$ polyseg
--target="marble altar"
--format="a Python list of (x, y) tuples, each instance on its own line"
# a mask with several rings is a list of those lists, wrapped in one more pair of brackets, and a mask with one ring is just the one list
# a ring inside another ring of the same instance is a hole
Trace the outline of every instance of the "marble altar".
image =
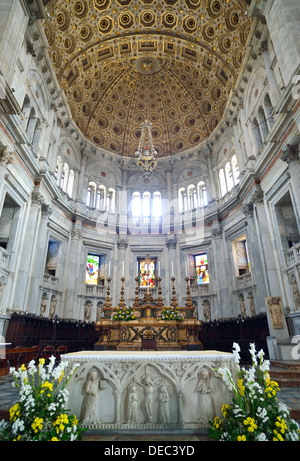
[(70, 369), (76, 362), (79, 366), (68, 383), (69, 399), (66, 407), (78, 417), (80, 424), (90, 430), (113, 431), (181, 431), (186, 430), (195, 432), (209, 429), (209, 420), (221, 415), (222, 404), (231, 402), (231, 394), (217, 371), (219, 367), (227, 367), (235, 377), (236, 367), (233, 354), (214, 351), (83, 351), (63, 355), (62, 360), (67, 361)]

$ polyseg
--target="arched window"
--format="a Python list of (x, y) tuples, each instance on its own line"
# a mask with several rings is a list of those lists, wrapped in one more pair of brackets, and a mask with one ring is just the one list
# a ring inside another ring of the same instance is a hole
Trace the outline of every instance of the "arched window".
[(75, 174), (73, 170), (70, 170), (68, 184), (67, 190), (67, 194), (72, 198), (73, 194), (73, 190), (74, 184)]
[(151, 212), (151, 196), (150, 192), (147, 191), (143, 193), (143, 200), (142, 209), (142, 213), (144, 217), (149, 217)]
[(69, 167), (67, 163), (65, 163), (63, 167), (62, 175), (61, 180), (60, 186), (65, 193), (67, 190), (68, 181), (69, 175)]
[(161, 204), (161, 194), (159, 191), (155, 191), (153, 195), (153, 216), (156, 217), (160, 217), (162, 213)]
[(57, 159), (55, 171), (55, 176), (58, 185), (60, 184), (60, 180), (62, 172), (63, 164), (62, 158), (59, 156), (58, 155)]
[(207, 193), (205, 183), (204, 181), (200, 181), (197, 186), (198, 190), (199, 206), (207, 206)]
[(109, 188), (107, 194), (107, 211), (110, 212), (114, 212), (115, 208), (115, 192), (113, 188)]
[(197, 200), (197, 192), (196, 187), (192, 184), (188, 186), (188, 208), (191, 210), (197, 208), (198, 205)]
[(141, 196), (140, 192), (134, 192), (132, 196), (132, 216), (135, 217), (139, 217), (141, 214)]
[(96, 203), (96, 209), (98, 210), (102, 210), (102, 212), (105, 208), (105, 202), (106, 190), (105, 186), (101, 185), (98, 188), (97, 192)]
[(88, 190), (87, 197), (86, 205), (91, 208), (94, 208), (95, 206), (96, 185), (96, 184), (92, 182), (90, 182), (88, 186)]
[(180, 188), (178, 192), (178, 199), (179, 211), (180, 213), (184, 212), (187, 208), (187, 201), (186, 192), (185, 188)]
[(237, 183), (238, 185), (239, 180), (239, 176), (240, 174), (237, 159), (236, 155), (233, 155), (231, 162), (232, 168), (232, 172), (235, 186)]
[(258, 151), (261, 148), (262, 144), (262, 140), (260, 131), (258, 122), (256, 118), (253, 121), (253, 125), (254, 133), (257, 145)]
[(270, 131), (274, 123), (273, 117), (272, 115), (273, 109), (269, 94), (266, 94), (264, 100), (264, 104), (266, 116), (266, 123), (267, 121), (269, 131)]
[(226, 182), (225, 177), (224, 169), (221, 169), (219, 172), (219, 178), (220, 184), (221, 194), (222, 198), (227, 192)]
[(227, 162), (225, 166), (225, 173), (227, 186), (227, 190), (230, 191), (234, 186), (232, 171), (232, 170), (230, 162)]
[(260, 107), (258, 112), (259, 126), (261, 132), (261, 136), (264, 141), (267, 138), (268, 134), (268, 127), (267, 125), (265, 113), (263, 107)]

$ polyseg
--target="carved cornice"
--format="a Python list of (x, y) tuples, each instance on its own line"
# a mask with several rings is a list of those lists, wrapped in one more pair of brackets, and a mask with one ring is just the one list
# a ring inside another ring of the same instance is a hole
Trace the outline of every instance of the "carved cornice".
[(299, 162), (300, 158), (298, 145), (294, 146), (290, 145), (287, 145), (283, 151), (283, 152), (280, 157), (281, 160), (289, 164), (289, 165), (294, 162)]
[(9, 150), (8, 146), (5, 146), (0, 152), (0, 163), (5, 165), (6, 166), (13, 163), (13, 156), (14, 158), (13, 152)]

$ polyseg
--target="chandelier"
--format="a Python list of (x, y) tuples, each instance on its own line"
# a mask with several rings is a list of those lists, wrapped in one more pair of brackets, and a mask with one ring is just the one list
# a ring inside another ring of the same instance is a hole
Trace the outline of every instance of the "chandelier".
[(157, 151), (155, 149), (153, 144), (152, 133), (152, 124), (146, 119), (141, 125), (141, 135), (138, 149), (135, 153), (136, 156), (138, 156), (137, 164), (140, 168), (143, 176), (148, 177), (154, 170), (156, 165), (156, 161), (155, 156), (157, 155)]

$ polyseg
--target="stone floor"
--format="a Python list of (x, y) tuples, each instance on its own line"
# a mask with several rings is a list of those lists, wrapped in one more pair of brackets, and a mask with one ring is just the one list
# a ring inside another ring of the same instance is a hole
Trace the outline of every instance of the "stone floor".
[[(211, 441), (206, 433), (196, 434), (187, 433), (185, 434), (165, 434), (161, 433), (153, 434), (143, 434), (139, 435), (135, 434), (120, 434), (114, 433), (104, 434), (92, 432), (84, 434), (84, 441), (115, 442), (172, 442), (176, 443), (181, 441), (188, 442)], [(12, 377), (8, 375), (0, 378), (0, 420), (8, 417), (8, 411), (18, 400), (18, 393), (17, 389), (12, 387)], [(291, 387), (287, 388), (281, 388), (281, 389), (278, 395), (278, 400), (286, 404), (290, 408), (292, 417), (300, 423), (300, 388)]]

